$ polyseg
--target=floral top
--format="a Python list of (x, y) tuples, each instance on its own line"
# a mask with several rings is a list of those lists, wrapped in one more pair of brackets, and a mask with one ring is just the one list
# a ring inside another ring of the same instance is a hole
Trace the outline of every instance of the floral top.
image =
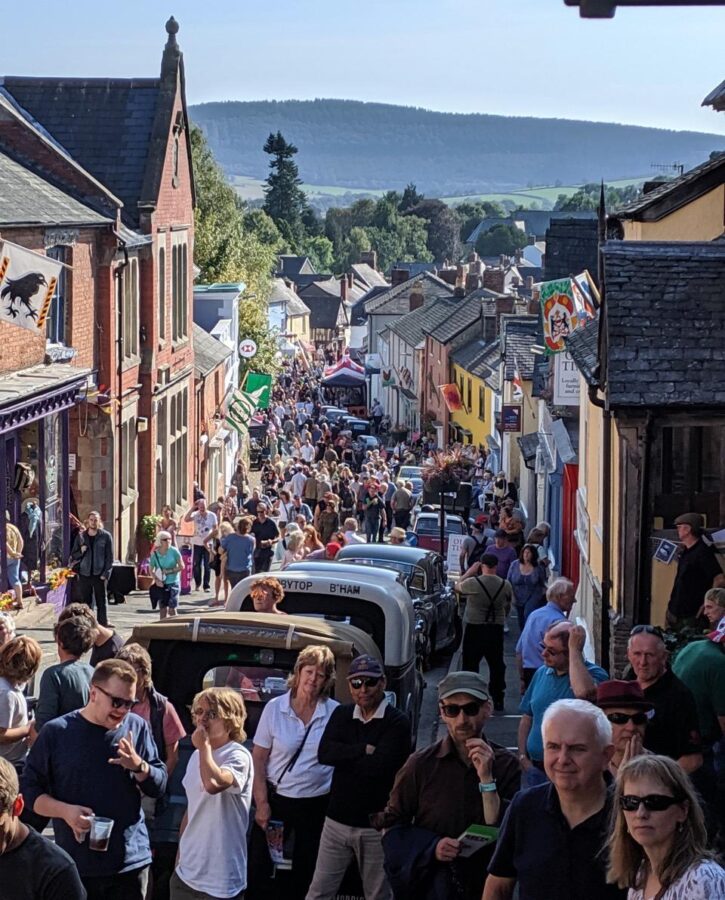
[[(663, 893), (657, 893), (657, 900), (712, 900), (725, 897), (725, 869), (716, 862), (708, 859), (697, 863), (690, 867), (677, 882), (673, 884)], [(627, 900), (654, 900), (654, 897), (646, 897), (643, 890), (637, 889), (629, 889)]]

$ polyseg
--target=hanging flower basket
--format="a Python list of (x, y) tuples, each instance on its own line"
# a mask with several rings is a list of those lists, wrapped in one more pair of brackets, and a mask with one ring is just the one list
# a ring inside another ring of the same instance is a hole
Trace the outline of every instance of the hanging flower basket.
[(445, 451), (435, 451), (432, 455), (432, 460), (424, 465), (422, 476), (426, 490), (432, 493), (451, 493), (457, 491), (467, 472), (468, 465), (459, 448)]

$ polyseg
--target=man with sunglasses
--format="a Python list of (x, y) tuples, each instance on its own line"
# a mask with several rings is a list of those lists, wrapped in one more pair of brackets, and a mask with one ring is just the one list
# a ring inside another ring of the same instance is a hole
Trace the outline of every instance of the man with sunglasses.
[(630, 759), (648, 752), (644, 747), (646, 726), (653, 713), (654, 705), (646, 699), (640, 686), (634, 681), (611, 680), (603, 682), (597, 686), (596, 704), (605, 714), (612, 727), (612, 736), (614, 752), (609, 764), (610, 773), (615, 777), (620, 767)]
[(443, 739), (411, 755), (398, 774), (380, 823), (385, 829), (397, 824), (414, 826), (385, 847), (387, 870), (396, 872), (396, 885), (408, 892), (405, 896), (424, 896), (434, 879), (442, 879), (453, 897), (456, 883), (461, 884), (466, 900), (480, 899), (492, 848), (487, 846), (467, 857), (461, 857), (462, 844), (458, 839), (471, 824), (498, 826), (510, 801), (519, 789), (521, 771), (514, 754), (485, 738), (484, 726), (494, 711), (484, 678), (477, 672), (458, 671), (449, 674), (440, 682), (438, 691), (440, 712), (448, 733)]
[(411, 743), (411, 730), (408, 718), (388, 702), (385, 693), (386, 681), (381, 663), (371, 656), (363, 655), (355, 658), (350, 666), (347, 682), (353, 703), (338, 706), (333, 712), (322, 736), (318, 751), (318, 762), (334, 768), (328, 811), (324, 823), (315, 872), (306, 900), (334, 900), (349, 864), (355, 859), (360, 871), (366, 900), (391, 900), (392, 893), (384, 872), (381, 836), (370, 824), (370, 815), (380, 811), (385, 805), (396, 774), (409, 755)]
[[(151, 857), (148, 834), (141, 809), (142, 795), (157, 798), (163, 794), (167, 780), (166, 768), (161, 761), (148, 724), (130, 711), (136, 703), (136, 674), (129, 662), (113, 659), (99, 663), (92, 677), (88, 703), (80, 710), (47, 722), (32, 748), (22, 778), (22, 788), (28, 807), (39, 815), (52, 818), (57, 844), (74, 859), (90, 900), (144, 900)], [(91, 850), (88, 834), (94, 814), (114, 821), (107, 851), (102, 853)]]

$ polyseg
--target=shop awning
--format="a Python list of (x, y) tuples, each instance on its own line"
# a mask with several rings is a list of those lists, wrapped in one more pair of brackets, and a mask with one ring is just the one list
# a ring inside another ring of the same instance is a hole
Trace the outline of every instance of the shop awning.
[(0, 376), (0, 434), (43, 418), (51, 412), (55, 412), (74, 406), (77, 401), (77, 394), (85, 390), (89, 377), (92, 373), (92, 369), (79, 369), (63, 363), (53, 363), (49, 365), (39, 365)]

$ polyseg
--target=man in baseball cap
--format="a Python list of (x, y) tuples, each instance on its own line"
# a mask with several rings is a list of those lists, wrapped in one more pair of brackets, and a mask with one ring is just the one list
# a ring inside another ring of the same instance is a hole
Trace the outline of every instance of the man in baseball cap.
[(717, 559), (713, 546), (703, 540), (704, 526), (703, 517), (697, 513), (685, 513), (675, 519), (678, 540), (682, 548), (678, 558), (676, 575), (667, 609), (667, 624), (677, 629), (698, 625), (697, 618), (706, 593), (713, 585), (713, 580), (722, 571)]
[(614, 753), (609, 765), (610, 772), (616, 777), (619, 767), (632, 758), (647, 752), (643, 744), (647, 724), (653, 713), (654, 705), (646, 698), (639, 684), (635, 681), (609, 680), (601, 683), (597, 686), (596, 703), (604, 712), (612, 727), (612, 742), (614, 746)]
[(335, 897), (349, 865), (355, 858), (362, 878), (364, 896), (373, 900), (392, 900), (392, 893), (385, 874), (381, 835), (370, 823), (370, 816), (383, 808), (397, 772), (408, 756), (411, 746), (411, 730), (408, 718), (388, 702), (385, 693), (386, 680), (382, 663), (372, 656), (360, 655), (351, 662), (347, 677), (347, 685), (353, 702), (335, 707), (319, 743), (318, 761), (334, 768), (329, 804), (324, 824), (314, 876), (306, 900), (328, 900)]
[[(463, 884), (465, 897), (480, 897), (492, 848), (486, 846), (467, 857), (460, 857), (462, 846), (460, 836), (471, 825), (499, 825), (508, 804), (520, 787), (520, 767), (514, 754), (490, 741), (485, 736), (484, 727), (493, 710), (485, 679), (479, 674), (469, 671), (451, 672), (439, 683), (438, 693), (440, 714), (448, 732), (444, 738), (412, 755), (399, 772), (380, 822), (386, 829), (396, 824), (412, 824), (440, 836), (428, 852), (440, 863), (447, 864), (457, 860), (455, 875)], [(409, 896), (424, 896), (427, 890), (421, 880), (429, 869), (421, 857), (414, 866), (406, 855), (413, 852), (404, 840), (389, 850), (386, 845), (386, 862), (389, 872), (395, 871), (401, 877), (397, 886)], [(452, 869), (446, 873), (453, 880)]]

